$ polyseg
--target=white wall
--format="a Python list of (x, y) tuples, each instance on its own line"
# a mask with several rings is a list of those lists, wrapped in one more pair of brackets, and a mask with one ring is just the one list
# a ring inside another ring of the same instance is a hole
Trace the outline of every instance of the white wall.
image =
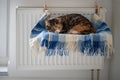
[[(37, 6), (40, 7), (38, 6), (43, 6), (44, 1), (42, 0), (10, 0), (10, 23), (9, 32), (10, 30), (9, 34), (10, 38), (9, 39), (9, 53), (14, 55), (10, 55), (12, 56), (16, 56), (13, 54), (16, 54), (15, 48), (16, 50), (16, 43), (15, 45), (16, 41), (16, 25), (15, 27), (16, 23), (15, 25), (16, 18), (15, 20), (15, 15), (16, 11), (15, 13), (16, 6), (35, 6), (33, 7)], [(84, 7), (88, 7), (92, 6), (91, 7), (95, 5), (93, 5), (94, 1), (95, 0), (46, 0), (46, 1), (48, 5), (48, 7), (82, 7), (80, 6)], [(112, 6), (112, 0), (99, 0), (101, 6), (105, 7), (106, 9), (107, 7), (108, 12), (107, 17), (107, 21), (109, 25), (111, 25), (111, 21), (112, 17), (111, 18), (112, 12), (112, 8), (111, 10)], [(105, 68), (106, 69), (102, 70), (100, 79), (103, 80), (108, 80), (108, 62), (105, 66)], [(77, 71), (78, 75), (79, 73), (78, 77), (79, 75), (84, 76), (80, 78), (83, 80), (84, 80), (88, 78), (86, 75), (90, 75), (90, 71), (84, 71), (86, 72), (82, 71)], [(63, 73), (65, 72), (64, 70)], [(69, 76), (71, 76), (70, 74)], [(82, 79), (83, 78), (85, 79)]]
[(7, 14), (7, 8), (6, 4), (7, 6), (6, 2), (7, 4), (6, 0), (0, 0), (0, 37), (1, 35), (0, 44), (0, 57), (5, 57), (6, 55), (6, 34), (7, 20), (7, 16), (6, 18)]
[(108, 80), (120, 80), (120, 61), (119, 63), (120, 59), (120, 43), (119, 45), (120, 37), (120, 0), (113, 0), (113, 31), (114, 35), (113, 33), (114, 41), (114, 47), (115, 51), (114, 49), (115, 52), (113, 57), (111, 61), (110, 68), (110, 79)]
[(7, 21), (7, 0), (0, 0), (0, 66), (3, 65), (1, 66), (6, 65), (7, 61), (7, 33), (8, 29), (7, 31), (8, 26)]

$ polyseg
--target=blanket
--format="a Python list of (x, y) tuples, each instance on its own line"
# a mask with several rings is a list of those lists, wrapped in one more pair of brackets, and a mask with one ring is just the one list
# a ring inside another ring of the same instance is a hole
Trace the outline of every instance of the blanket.
[(52, 56), (56, 55), (63, 56), (68, 56), (70, 54), (76, 53), (91, 56), (100, 54), (102, 56), (106, 56), (112, 53), (112, 35), (110, 29), (110, 27), (106, 24), (107, 23), (100, 18), (100, 17), (95, 14), (94, 15), (92, 18), (92, 23), (93, 25), (96, 29), (96, 33), (92, 34), (83, 35), (71, 34), (61, 34), (49, 32), (47, 32), (45, 28), (45, 24), (44, 22), (47, 17), (44, 16), (48, 16), (47, 12), (42, 16), (39, 21), (34, 27), (31, 32), (30, 39), (30, 45), (32, 49), (37, 49), (38, 52), (44, 51), (46, 57), (47, 56)]

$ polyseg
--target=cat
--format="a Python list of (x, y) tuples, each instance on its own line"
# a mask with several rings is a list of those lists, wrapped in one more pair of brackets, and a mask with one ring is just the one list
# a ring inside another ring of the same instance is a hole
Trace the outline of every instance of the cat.
[(92, 23), (85, 17), (80, 14), (69, 14), (61, 16), (46, 20), (45, 22), (46, 30), (50, 32), (65, 33), (80, 34), (86, 34), (95, 33), (96, 30), (95, 29), (92, 25)]

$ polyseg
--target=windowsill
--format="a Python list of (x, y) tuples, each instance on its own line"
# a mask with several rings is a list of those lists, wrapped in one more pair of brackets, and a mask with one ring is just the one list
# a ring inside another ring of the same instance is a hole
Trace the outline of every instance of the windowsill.
[(0, 76), (8, 76), (8, 67), (0, 67)]
[(3, 72), (8, 72), (8, 67), (0, 67), (0, 73)]
[(0, 76), (8, 76), (8, 58), (6, 57), (4, 58), (0, 57)]

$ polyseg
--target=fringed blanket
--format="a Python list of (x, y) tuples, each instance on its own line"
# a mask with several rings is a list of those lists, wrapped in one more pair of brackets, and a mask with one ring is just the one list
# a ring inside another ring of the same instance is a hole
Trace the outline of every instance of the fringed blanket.
[(110, 29), (104, 21), (103, 22), (101, 18), (96, 15), (93, 16), (92, 22), (97, 31), (95, 32), (97, 33), (86, 35), (69, 34), (61, 34), (49, 32), (47, 32), (45, 28), (44, 21), (47, 17), (45, 16), (48, 16), (47, 11), (44, 15), (44, 16), (41, 17), (39, 21), (34, 27), (31, 32), (30, 45), (32, 48), (33, 49), (37, 48), (37, 49), (40, 53), (43, 49), (46, 56), (48, 56), (60, 55), (61, 56), (68, 56), (70, 54), (74, 53), (85, 54), (91, 56), (100, 54), (101, 56), (105, 56), (110, 54), (111, 52), (112, 54), (112, 37)]

